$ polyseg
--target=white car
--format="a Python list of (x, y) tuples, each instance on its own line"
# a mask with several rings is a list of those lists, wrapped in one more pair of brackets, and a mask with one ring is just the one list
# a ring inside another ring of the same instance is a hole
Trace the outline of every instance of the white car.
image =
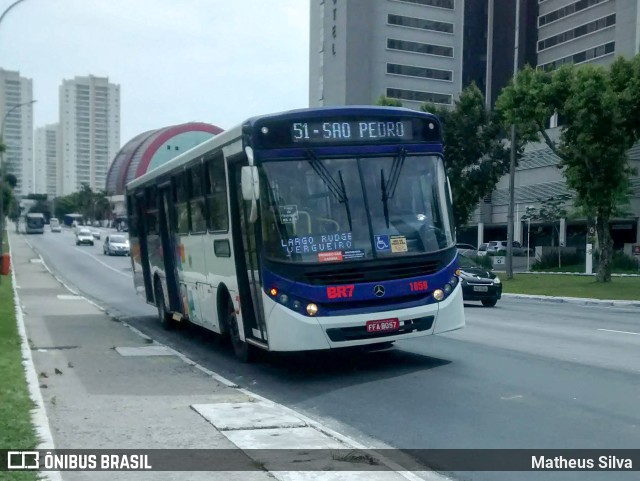
[[(506, 255), (508, 241), (492, 241), (488, 243), (486, 251), (495, 255)], [(529, 255), (534, 255), (532, 249), (528, 249), (524, 247), (518, 242), (514, 241), (512, 245), (513, 256), (526, 256), (529, 250)]]
[(76, 245), (88, 244), (92, 246), (94, 245), (94, 238), (92, 232), (88, 229), (83, 227), (77, 229), (76, 236)]
[(53, 232), (61, 232), (61, 227), (58, 219), (56, 218), (51, 218), (49, 222), (50, 226), (50, 231)]

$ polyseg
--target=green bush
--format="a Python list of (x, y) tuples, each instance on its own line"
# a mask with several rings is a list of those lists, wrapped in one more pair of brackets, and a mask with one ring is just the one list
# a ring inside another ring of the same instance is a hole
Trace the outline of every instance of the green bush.
[(629, 256), (625, 254), (621, 251), (614, 251), (612, 258), (612, 272), (634, 272), (640, 271), (640, 261)]
[[(541, 271), (551, 269), (558, 268), (558, 256), (557, 252), (548, 252), (532, 266), (532, 271)], [(584, 263), (584, 255), (578, 254), (579, 253), (569, 254), (566, 253), (561, 255), (561, 266), (571, 266), (579, 265)], [(559, 269), (562, 270), (562, 267)]]
[[(611, 264), (611, 269), (612, 273), (640, 273), (640, 260), (633, 258), (618, 250), (613, 252)], [(532, 271), (537, 271), (558, 270), (558, 260), (557, 252), (545, 254), (540, 261), (537, 261), (532, 267)], [(584, 271), (585, 261), (584, 253), (577, 253), (575, 254), (563, 254), (561, 261), (562, 266), (559, 270), (563, 271), (570, 266), (574, 267), (579, 266), (581, 271)], [(596, 272), (599, 264), (599, 252), (594, 251), (593, 258), (593, 271)]]

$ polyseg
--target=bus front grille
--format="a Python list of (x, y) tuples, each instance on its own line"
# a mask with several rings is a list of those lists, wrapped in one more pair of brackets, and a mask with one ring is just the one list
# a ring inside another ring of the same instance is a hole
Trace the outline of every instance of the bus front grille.
[(382, 281), (415, 277), (432, 274), (438, 271), (441, 267), (441, 262), (438, 260), (430, 260), (426, 261), (415, 261), (409, 264), (404, 263), (400, 264), (392, 264), (367, 266), (359, 265), (347, 268), (342, 266), (335, 269), (309, 270), (304, 275), (307, 282), (314, 285), (339, 284), (345, 284)]

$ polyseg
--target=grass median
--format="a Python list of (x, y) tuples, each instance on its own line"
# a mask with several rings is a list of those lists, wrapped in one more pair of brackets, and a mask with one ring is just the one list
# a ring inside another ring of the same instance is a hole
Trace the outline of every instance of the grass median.
[(503, 283), (503, 292), (508, 293), (570, 297), (616, 300), (640, 300), (640, 277), (613, 277), (611, 282), (605, 283), (597, 283), (594, 276), (555, 275), (545, 274), (538, 275), (534, 274), (515, 274), (513, 279), (507, 280), (504, 274), (500, 276)]
[[(32, 424), (31, 413), (34, 405), (29, 396), (22, 359), (21, 343), (16, 320), (13, 288), (10, 275), (1, 276), (0, 293), (0, 361), (0, 423), (0, 449), (27, 450), (37, 448), (37, 438)], [(7, 479), (25, 481), (29, 481), (38, 479), (36, 472), (0, 472), (0, 479)], [(5, 232), (3, 244), (4, 250), (8, 252), (8, 244)]]

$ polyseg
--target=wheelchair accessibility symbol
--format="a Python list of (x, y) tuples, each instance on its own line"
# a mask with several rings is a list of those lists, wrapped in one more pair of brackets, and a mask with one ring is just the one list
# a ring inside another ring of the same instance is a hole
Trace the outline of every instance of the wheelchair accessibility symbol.
[(387, 235), (375, 235), (375, 243), (376, 249), (377, 251), (381, 251), (390, 250), (390, 243), (389, 236)]

